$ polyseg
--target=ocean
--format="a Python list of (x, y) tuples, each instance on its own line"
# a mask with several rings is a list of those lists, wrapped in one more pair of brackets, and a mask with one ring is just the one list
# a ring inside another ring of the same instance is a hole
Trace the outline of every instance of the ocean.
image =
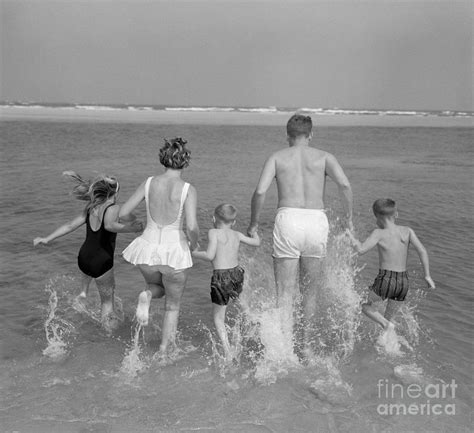
[[(379, 329), (361, 314), (359, 305), (377, 271), (377, 251), (357, 258), (351, 250), (340, 223), (341, 207), (335, 186), (328, 182), (327, 204), (331, 233), (315, 324), (312, 356), (303, 362), (293, 352), (292, 342), (279, 331), (284, 315), (274, 308), (275, 297), (271, 255), (271, 235), (276, 206), (275, 186), (268, 192), (260, 226), (263, 245), (257, 249), (242, 247), (241, 261), (247, 272), (242, 299), (228, 308), (230, 340), (238, 363), (225, 365), (213, 329), (209, 291), (211, 265), (197, 260), (190, 273), (180, 313), (178, 351), (167, 361), (154, 356), (159, 344), (162, 301), (153, 300), (150, 326), (138, 331), (133, 320), (138, 294), (145, 286), (139, 271), (124, 261), (120, 253), (134, 238), (134, 234), (118, 234), (115, 262), (117, 308), (124, 314), (119, 330), (109, 337), (98, 325), (99, 299), (93, 282), (85, 308), (80, 308), (75, 299), (81, 287), (76, 257), (85, 235), (85, 227), (44, 247), (33, 248), (33, 238), (46, 235), (82, 211), (82, 204), (70, 195), (71, 185), (60, 173), (72, 169), (87, 178), (103, 172), (120, 178), (122, 203), (146, 177), (162, 172), (157, 155), (164, 137), (185, 136), (193, 158), (182, 177), (197, 188), (201, 245), (205, 245), (214, 207), (223, 202), (233, 203), (238, 210), (236, 229), (245, 232), (250, 216), (250, 200), (266, 157), (285, 144), (285, 123), (223, 125), (207, 123), (179, 124), (179, 112), (173, 124), (84, 121), (6, 120), (0, 121), (3, 234), (1, 238), (2, 287), (1, 322), (1, 391), (0, 430), (7, 432), (318, 432), (470, 432), (472, 426), (473, 364), (472, 314), (473, 248), (473, 128), (465, 127), (316, 126), (313, 144), (336, 155), (351, 182), (354, 193), (354, 227), (359, 238), (364, 239), (376, 225), (370, 207), (377, 197), (393, 197), (399, 208), (399, 224), (411, 226), (428, 250), (436, 290), (426, 290), (420, 262), (414, 250), (409, 257), (410, 294), (396, 318), (401, 343), (399, 353), (384, 353), (375, 344)], [(145, 218), (144, 205), (137, 216)], [(300, 313), (296, 306), (293, 319)]]

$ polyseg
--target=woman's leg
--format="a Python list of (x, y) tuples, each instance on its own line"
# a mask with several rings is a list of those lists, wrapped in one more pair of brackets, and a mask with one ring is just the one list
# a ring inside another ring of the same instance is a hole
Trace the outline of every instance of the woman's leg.
[(148, 325), (150, 307), (152, 298), (162, 298), (165, 294), (165, 290), (163, 286), (163, 277), (158, 266), (138, 265), (147, 285), (147, 289), (140, 293), (136, 312), (136, 316), (138, 323), (144, 326)]
[(165, 290), (165, 311), (163, 320), (162, 335), (162, 340), (160, 346), (160, 352), (165, 352), (170, 342), (174, 345), (176, 334), (179, 315), (180, 303), (184, 290), (187, 278), (187, 270), (182, 271), (177, 271), (163, 275), (163, 283)]

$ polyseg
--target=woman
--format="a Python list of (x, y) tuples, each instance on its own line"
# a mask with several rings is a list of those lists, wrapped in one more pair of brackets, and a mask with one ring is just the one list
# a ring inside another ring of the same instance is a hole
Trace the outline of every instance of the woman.
[[(165, 139), (165, 145), (160, 149), (159, 158), (166, 171), (161, 175), (150, 177), (140, 185), (136, 191), (120, 209), (119, 218), (128, 220), (133, 210), (145, 199), (147, 214), (147, 225), (142, 235), (134, 240), (123, 252), (124, 259), (139, 267), (147, 285), (147, 290), (140, 292), (136, 314), (138, 322), (143, 325), (147, 325), (151, 299), (165, 297), (165, 311), (163, 321), (161, 345), (159, 349), (161, 353), (165, 353), (169, 343), (174, 343), (176, 334), (181, 299), (187, 278), (187, 270), (193, 265), (190, 250), (196, 249), (199, 232), (196, 213), (197, 205), (197, 196), (195, 188), (181, 179), (182, 169), (189, 165), (190, 153), (185, 146), (187, 141), (181, 138), (175, 138), (169, 141)], [(184, 218), (186, 222), (186, 234), (182, 229)]]

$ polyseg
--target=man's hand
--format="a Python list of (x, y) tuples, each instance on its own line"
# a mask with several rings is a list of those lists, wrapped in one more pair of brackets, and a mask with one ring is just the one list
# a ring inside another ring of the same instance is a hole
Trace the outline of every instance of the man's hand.
[(257, 232), (258, 228), (258, 223), (250, 223), (250, 224), (247, 230), (247, 233), (249, 237), (254, 237)]

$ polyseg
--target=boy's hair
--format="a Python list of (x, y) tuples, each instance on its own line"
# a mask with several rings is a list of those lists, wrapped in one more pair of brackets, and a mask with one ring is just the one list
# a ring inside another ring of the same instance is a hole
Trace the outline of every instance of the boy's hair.
[(374, 202), (372, 207), (374, 215), (377, 217), (389, 217), (394, 215), (396, 211), (396, 205), (395, 201), (389, 198), (382, 198), (378, 199)]
[(116, 177), (104, 175), (100, 175), (91, 180), (85, 180), (79, 175), (73, 171), (66, 171), (62, 174), (72, 179), (77, 184), (73, 189), (72, 193), (77, 199), (90, 202), (86, 206), (86, 210), (88, 211), (100, 205), (110, 198), (116, 195), (119, 190), (119, 183)]
[(231, 223), (235, 220), (237, 215), (237, 211), (235, 207), (233, 205), (229, 204), (221, 204), (215, 208), (214, 215), (216, 219), (223, 222), (227, 224)]
[(174, 169), (183, 169), (189, 165), (190, 157), (191, 153), (185, 146), (188, 141), (180, 137), (177, 137), (170, 140), (164, 139), (165, 145), (159, 150), (159, 158), (160, 162), (164, 167)]
[(287, 125), (287, 136), (293, 139), (303, 135), (308, 138), (312, 130), (312, 120), (310, 116), (306, 116), (299, 114), (295, 114), (288, 120)]

